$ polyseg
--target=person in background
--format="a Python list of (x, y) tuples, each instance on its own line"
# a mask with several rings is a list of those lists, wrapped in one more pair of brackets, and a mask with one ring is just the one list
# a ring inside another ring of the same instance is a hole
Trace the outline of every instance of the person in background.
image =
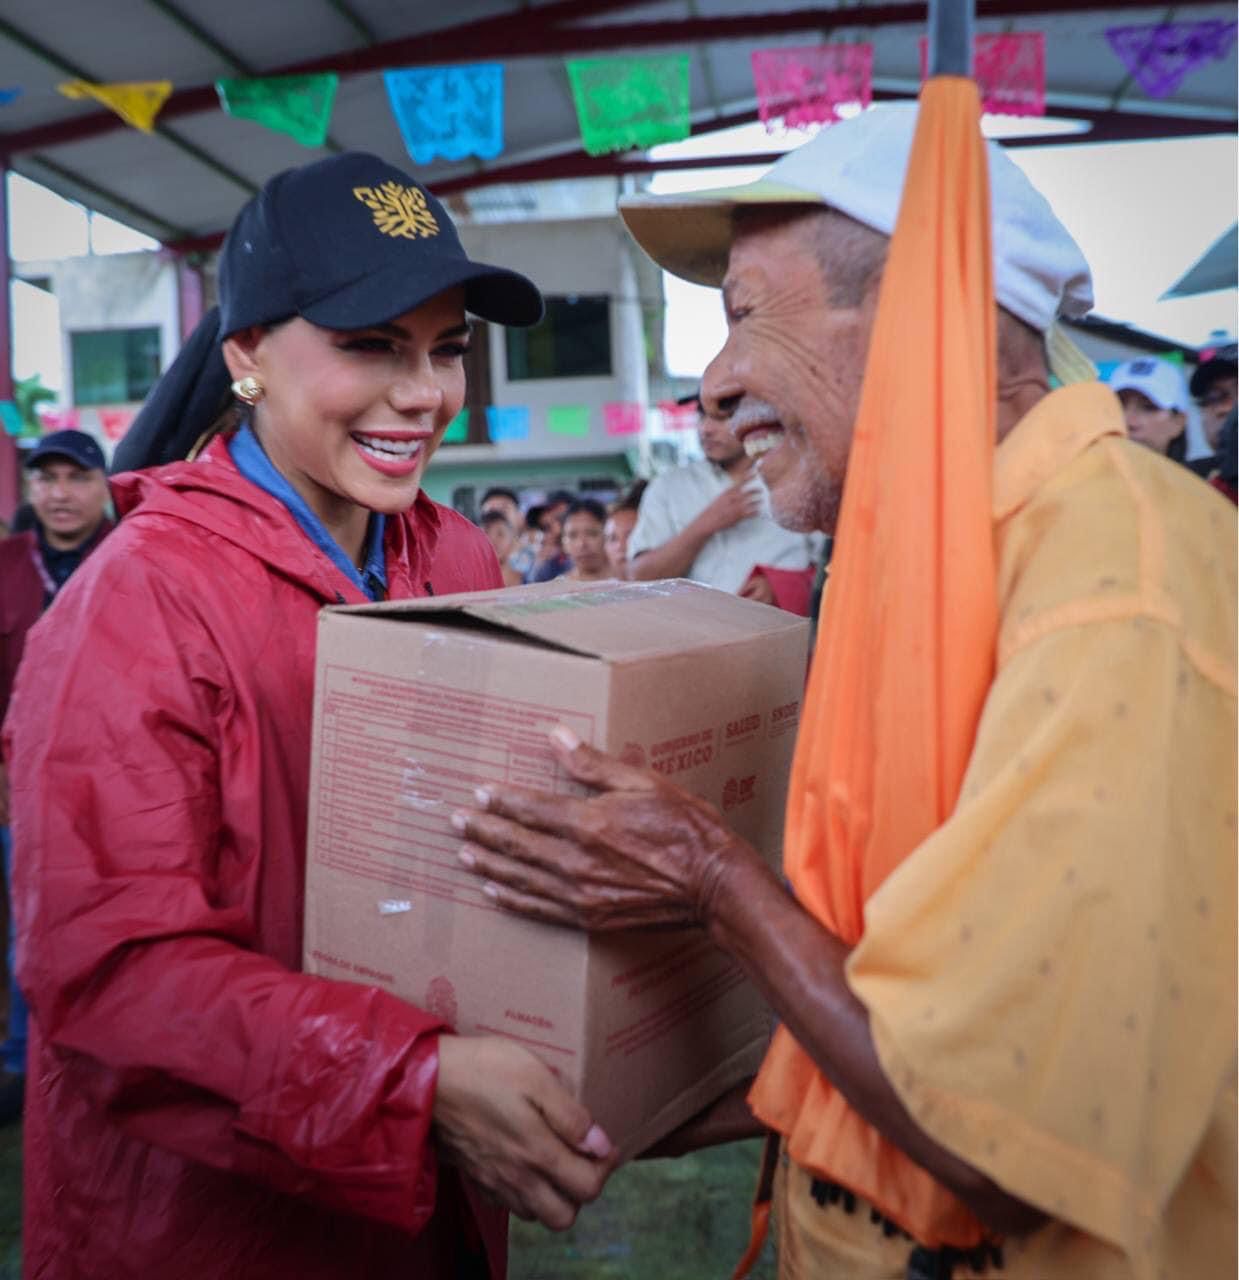
[[(523, 580), (533, 567), (535, 554), (529, 529), (518, 496), (514, 490), (501, 486), (492, 486), (484, 492), (479, 507), (480, 516), (485, 516), (495, 511), (504, 516), (513, 533), (513, 549), (507, 560), (500, 560), (506, 571), (509, 566), (520, 576), (519, 581)], [(479, 523), (485, 526), (480, 518)]]
[(572, 566), (570, 559), (564, 550), (562, 540), (564, 512), (576, 501), (574, 494), (560, 490), (551, 493), (545, 503), (531, 508), (527, 516), (528, 523), (538, 530), (534, 562), (524, 581), (531, 583), (550, 581), (567, 572)]
[(1176, 462), (1185, 461), (1188, 390), (1181, 372), (1169, 362), (1152, 357), (1141, 357), (1120, 363), (1106, 380), (1121, 402), (1129, 436), (1134, 441)]
[(573, 566), (563, 575), (566, 580), (585, 582), (609, 580), (615, 577), (605, 546), (606, 509), (594, 499), (582, 498), (570, 505), (565, 512), (563, 523), (563, 547)]
[(499, 562), (505, 586), (521, 585), (524, 576), (513, 566), (513, 557), (517, 547), (517, 540), (514, 532), (506, 517), (500, 510), (492, 509), (483, 512), (479, 524), (489, 540)]
[[(803, 571), (813, 563), (813, 540), (807, 535), (783, 529), (768, 516), (766, 487), (754, 470), (754, 463), (726, 420), (699, 411), (698, 436), (704, 456), (654, 476), (642, 496), (637, 522), (628, 542), (629, 577), (634, 580), (684, 577), (733, 593), (741, 591), (757, 564)], [(760, 446), (760, 432), (752, 448)]]
[(218, 299), (134, 420), (128, 466), (205, 440), (196, 458), (112, 478), (123, 520), (32, 632), (5, 728), (18, 858), (14, 893), (23, 940), (20, 973), (32, 1012), (25, 1148), (24, 1268), (38, 1277), (190, 1277), (199, 1280), (500, 1277), (506, 1268), (507, 1206), (556, 1229), (568, 1226), (614, 1165), (609, 1140), (536, 1055), (507, 1036), (457, 1036), (441, 1017), (373, 985), (302, 972), (305, 852), (317, 617), (323, 606), (500, 588), (499, 566), (481, 530), (421, 492), (422, 473), (464, 401), (470, 313), (495, 323), (530, 325), (543, 313), (540, 293), (523, 275), (467, 258), (444, 206), (410, 176), (375, 156), (347, 151), (274, 176), (241, 210), (221, 250)]
[(1231, 343), (1214, 351), (1196, 367), (1190, 380), (1190, 392), (1200, 408), (1202, 425), (1206, 440), (1212, 450), (1217, 451), (1222, 426), (1235, 406), (1239, 386), (1239, 357), (1235, 344)]
[(1239, 504), (1239, 441), (1237, 437), (1237, 413), (1233, 408), (1219, 431), (1215, 468), (1207, 481), (1233, 503)]
[(647, 486), (646, 480), (638, 480), (610, 508), (604, 534), (604, 545), (613, 576), (623, 581), (629, 578), (628, 557), (628, 543), (633, 529), (637, 522), (641, 498)]
[[(110, 497), (101, 447), (85, 432), (69, 429), (47, 435), (32, 449), (26, 460), (33, 530), (15, 532), (0, 544), (0, 722), (5, 717), (28, 633), (62, 588), (113, 527), (106, 513)], [(15, 974), (16, 923), (10, 911), (7, 931), (8, 1015), (7, 1034), (0, 1046), (0, 1124), (10, 1123), (21, 1115), (26, 1074), (27, 1008)], [(0, 761), (0, 839), (8, 904), (12, 901), (12, 844), (9, 826), (9, 798), (5, 767)]]
[(524, 519), (517, 494), (512, 489), (499, 486), (492, 486), (485, 491), (479, 505), (480, 514), (485, 515), (492, 511), (497, 511), (505, 517), (514, 534), (518, 536), (524, 527)]

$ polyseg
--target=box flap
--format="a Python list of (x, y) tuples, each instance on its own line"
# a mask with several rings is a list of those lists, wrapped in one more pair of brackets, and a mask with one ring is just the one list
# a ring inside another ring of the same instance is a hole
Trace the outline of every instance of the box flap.
[(806, 626), (805, 620), (778, 609), (682, 579), (636, 582), (573, 583), (562, 580), (495, 591), (350, 606), (332, 606), (324, 612), (417, 620), (422, 617), (449, 628), (456, 617), (463, 626), (480, 624), (536, 639), (557, 647), (610, 660), (639, 659), (685, 649), (686, 642), (726, 644)]

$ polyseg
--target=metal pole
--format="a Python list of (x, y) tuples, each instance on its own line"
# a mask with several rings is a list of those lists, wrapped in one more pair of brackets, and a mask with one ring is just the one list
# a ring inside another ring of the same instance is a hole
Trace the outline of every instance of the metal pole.
[(973, 59), (974, 0), (929, 0), (928, 40), (929, 44), (928, 68), (930, 76), (945, 75), (972, 77)]
[[(12, 365), (11, 261), (9, 255), (9, 213), (7, 195), (8, 164), (0, 163), (0, 400), (12, 400), (14, 392)], [(19, 454), (14, 439), (0, 426), (0, 517), (7, 521), (11, 519), (20, 500), (21, 488)]]

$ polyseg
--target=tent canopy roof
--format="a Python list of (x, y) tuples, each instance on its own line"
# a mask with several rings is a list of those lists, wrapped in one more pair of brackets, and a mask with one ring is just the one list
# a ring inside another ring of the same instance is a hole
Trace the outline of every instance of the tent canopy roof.
[[(637, 171), (643, 157), (587, 157), (581, 146), (564, 57), (681, 50), (691, 52), (694, 132), (756, 118), (749, 54), (753, 48), (863, 39), (873, 44), (876, 96), (915, 95), (926, 4), (883, 0), (781, 1), (777, 11), (758, 0), (534, 0), (456, 0), (452, 5), (392, 5), (386, 0), (299, 0), (276, 4), (231, 0), (192, 5), (189, 0), (6, 0), (0, 23), (0, 89), (22, 89), (0, 112), (0, 151), (11, 169), (167, 242), (192, 247), (227, 228), (240, 204), (274, 173), (325, 153), (221, 111), (213, 85), (217, 78), (326, 70), (342, 74), (326, 149), (367, 149), (410, 168), (380, 74), (387, 67), (502, 60), (506, 67), (506, 150), (493, 161), (435, 162), (417, 171), (440, 194), (461, 193), (482, 185)], [(1089, 120), (1093, 140), (1233, 131), (1236, 125), (1236, 52), (1198, 67), (1165, 100), (1148, 99), (1107, 46), (1107, 27), (1156, 23), (1167, 13), (1165, 3), (1137, 0), (1111, 7), (1082, 0), (980, 0), (976, 31), (1044, 31), (1050, 111)], [(90, 100), (68, 100), (55, 87), (73, 77), (102, 83), (169, 79), (176, 86), (151, 135), (138, 132)], [(1190, 4), (1177, 7), (1175, 20), (1234, 19), (1234, 4)]]

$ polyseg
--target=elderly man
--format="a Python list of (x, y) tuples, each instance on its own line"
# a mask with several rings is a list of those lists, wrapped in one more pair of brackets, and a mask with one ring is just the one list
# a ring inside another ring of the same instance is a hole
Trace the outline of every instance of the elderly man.
[[(746, 968), (803, 1054), (771, 1077), (769, 1059), (749, 1100), (762, 1120), (788, 1137), (776, 1187), (782, 1274), (789, 1277), (1003, 1276), (1013, 1279), (1232, 1276), (1235, 1268), (1235, 514), (1184, 470), (1126, 441), (1119, 400), (1096, 381), (1049, 390), (1051, 367), (1066, 381), (1079, 371), (1052, 324), (1056, 313), (1088, 305), (1088, 271), (1071, 239), (1017, 168), (992, 145), (989, 162), (999, 343), (993, 517), (1000, 619), (994, 672), (955, 810), (865, 901), (861, 941), (850, 947), (817, 920), (705, 802), (556, 731), (560, 762), (594, 792), (585, 799), (490, 787), (455, 823), (466, 839), (460, 855), (500, 905), (587, 929), (696, 924)], [(641, 245), (670, 270), (722, 284), (730, 335), (703, 380), (704, 407), (759, 449), (775, 517), (790, 528), (834, 530), (879, 286), (915, 120), (912, 110), (889, 109), (830, 127), (747, 190), (631, 201), (622, 211)], [(727, 1133), (727, 1102), (714, 1115), (715, 1136)]]

